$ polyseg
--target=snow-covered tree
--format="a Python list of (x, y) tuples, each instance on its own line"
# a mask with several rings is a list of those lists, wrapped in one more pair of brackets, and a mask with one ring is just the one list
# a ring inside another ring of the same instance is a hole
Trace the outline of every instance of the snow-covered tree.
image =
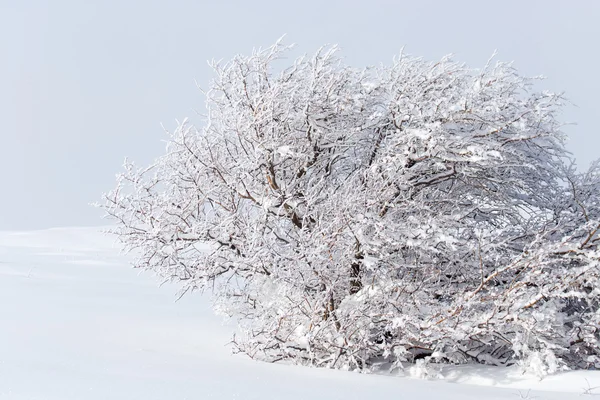
[(482, 70), (469, 69), (447, 57), (433, 63), (401, 54), (390, 66), (365, 69), (348, 68), (337, 55), (336, 47), (323, 48), (312, 57), (303, 57), (276, 73), (272, 66), (288, 48), (280, 44), (213, 66), (216, 75), (207, 93), (207, 114), (201, 129), (184, 122), (170, 135), (165, 155), (148, 167), (138, 168), (128, 161), (115, 189), (104, 196), (103, 208), (117, 223), (114, 231), (127, 249), (138, 251), (135, 266), (153, 271), (165, 280), (181, 282), (185, 291), (211, 289), (218, 311), (237, 318), (244, 334), (235, 338), (236, 348), (252, 357), (270, 361), (289, 360), (298, 363), (339, 368), (366, 369), (385, 362), (393, 366), (420, 358), (435, 362), (506, 364), (535, 361), (549, 372), (559, 367), (598, 367), (600, 361), (599, 312), (600, 166), (595, 163), (587, 174), (577, 173), (563, 145), (564, 137), (557, 116), (562, 104), (561, 95), (534, 91), (533, 79), (521, 77), (510, 64), (490, 61)]

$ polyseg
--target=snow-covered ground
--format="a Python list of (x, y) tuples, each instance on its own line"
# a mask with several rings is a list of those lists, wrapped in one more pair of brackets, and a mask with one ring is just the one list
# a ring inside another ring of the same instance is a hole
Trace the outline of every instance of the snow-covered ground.
[(373, 375), (254, 362), (241, 355), (234, 356), (227, 345), (231, 330), (212, 314), (206, 299), (198, 295), (189, 295), (175, 303), (175, 287), (160, 287), (149, 273), (140, 274), (129, 267), (127, 261), (112, 244), (113, 239), (90, 228), (65, 228), (31, 232), (0, 232), (0, 399), (60, 400), (111, 399), (143, 400), (162, 399), (328, 399), (516, 399), (520, 398), (555, 399), (580, 399), (587, 389), (598, 386), (597, 390), (587, 390), (591, 395), (600, 397), (600, 372), (578, 371), (550, 377), (541, 381), (520, 374), (514, 369), (471, 367), (453, 368), (442, 371), (443, 380), (414, 379), (406, 377)]

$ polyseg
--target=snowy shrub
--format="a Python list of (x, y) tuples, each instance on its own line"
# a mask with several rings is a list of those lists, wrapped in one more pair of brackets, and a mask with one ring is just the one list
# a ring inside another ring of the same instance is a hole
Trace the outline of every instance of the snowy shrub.
[(532, 362), (548, 373), (561, 367), (590, 368), (599, 367), (599, 291), (600, 165), (595, 163), (587, 173), (578, 173), (564, 147), (560, 121), (561, 95), (533, 90), (534, 80), (519, 76), (511, 64), (490, 61), (482, 70), (470, 69), (447, 58), (433, 63), (401, 54), (391, 65), (361, 70), (344, 65), (334, 48), (325, 48), (274, 73), (272, 65), (287, 48), (280, 44), (213, 66), (216, 75), (207, 93), (207, 114), (201, 129), (184, 122), (170, 136), (165, 155), (141, 170), (128, 161), (115, 189), (104, 196), (103, 208), (117, 224), (114, 230), (127, 249), (139, 252), (134, 266), (154, 271), (165, 280), (182, 282), (182, 292), (211, 289), (217, 309), (238, 319), (244, 334), (235, 338), (236, 348), (252, 357), (268, 361), (290, 360), (299, 364), (363, 370), (383, 361), (394, 367), (425, 358), (430, 362), (505, 364)]

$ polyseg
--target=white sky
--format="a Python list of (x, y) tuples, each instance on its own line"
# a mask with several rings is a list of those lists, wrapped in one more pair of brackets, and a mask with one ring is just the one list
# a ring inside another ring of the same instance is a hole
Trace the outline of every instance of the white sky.
[(360, 66), (389, 62), (402, 46), (411, 54), (435, 60), (448, 53), (476, 68), (482, 66), (496, 48), (501, 60), (513, 61), (523, 75), (546, 75), (545, 89), (564, 92), (577, 107), (568, 107), (563, 120), (579, 124), (566, 130), (571, 136), (569, 147), (584, 166), (600, 155), (596, 118), (600, 109), (599, 49), (600, 33), (600, 2), (595, 0), (497, 1), (351, 0), (253, 1), (136, 0), (20, 1), (0, 0), (0, 230), (103, 224), (99, 211), (87, 205), (113, 186), (115, 173), (119, 171), (125, 155), (143, 164), (161, 154), (164, 147), (161, 123), (172, 130), (175, 120), (194, 115), (194, 109), (202, 109), (204, 100), (194, 84), (194, 79), (205, 87), (211, 77), (206, 59), (230, 57), (259, 46), (268, 46), (286, 32), (288, 42), (298, 43), (297, 51), (311, 53), (322, 44), (338, 43), (349, 64)]

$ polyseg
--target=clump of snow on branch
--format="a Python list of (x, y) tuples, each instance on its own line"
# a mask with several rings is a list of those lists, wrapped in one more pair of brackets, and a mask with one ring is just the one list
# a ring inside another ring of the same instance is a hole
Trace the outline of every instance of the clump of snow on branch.
[(562, 368), (596, 368), (600, 366), (599, 327), (599, 291), (600, 165), (595, 163), (586, 174), (577, 172), (564, 147), (564, 137), (557, 117), (563, 101), (560, 95), (535, 91), (531, 79), (521, 77), (510, 64), (490, 61), (484, 68), (476, 71), (445, 57), (436, 63), (402, 55), (386, 66), (361, 70), (344, 65), (333, 46), (294, 61), (291, 66), (276, 73), (272, 66), (288, 48), (279, 43), (223, 64), (214, 62), (215, 77), (207, 94), (207, 116), (201, 128), (184, 122), (171, 134), (165, 155), (148, 167), (140, 169), (128, 161), (115, 189), (105, 195), (104, 210), (118, 223), (114, 231), (127, 248), (139, 252), (135, 266), (153, 271), (165, 280), (181, 282), (185, 291), (210, 289), (214, 294), (216, 309), (239, 320), (243, 334), (234, 338), (237, 350), (266, 361), (286, 360), (315, 366), (367, 370), (383, 363), (393, 368), (408, 362), (480, 363), (502, 365), (520, 362), (547, 374)]

